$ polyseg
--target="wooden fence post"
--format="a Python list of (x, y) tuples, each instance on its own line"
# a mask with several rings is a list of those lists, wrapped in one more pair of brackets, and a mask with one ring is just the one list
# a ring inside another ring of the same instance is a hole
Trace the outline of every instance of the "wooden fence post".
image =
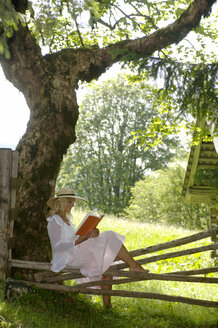
[(11, 251), (9, 251), (8, 242), (13, 233), (13, 222), (14, 221), (10, 220), (11, 209), (15, 208), (16, 196), (16, 191), (13, 187), (13, 179), (17, 178), (18, 168), (18, 152), (10, 149), (2, 148), (0, 151), (0, 280), (4, 280), (6, 278), (7, 268), (7, 263), (10, 256), (11, 258)]
[[(211, 227), (214, 228), (218, 227), (218, 196), (216, 195), (212, 200), (211, 204), (212, 203), (210, 211), (211, 215)], [(212, 252), (211, 257), (215, 258), (215, 262), (217, 266), (218, 263), (218, 249), (217, 249)], [(210, 239), (215, 243), (218, 243), (218, 234), (217, 234)]]

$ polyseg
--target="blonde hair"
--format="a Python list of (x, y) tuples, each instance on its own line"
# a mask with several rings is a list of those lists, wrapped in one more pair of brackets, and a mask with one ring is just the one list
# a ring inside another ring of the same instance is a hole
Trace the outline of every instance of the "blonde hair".
[(57, 214), (61, 216), (62, 217), (67, 213), (65, 212), (68, 200), (68, 198), (62, 197), (61, 198), (57, 198), (53, 203), (49, 211), (49, 215), (51, 216), (55, 214)]

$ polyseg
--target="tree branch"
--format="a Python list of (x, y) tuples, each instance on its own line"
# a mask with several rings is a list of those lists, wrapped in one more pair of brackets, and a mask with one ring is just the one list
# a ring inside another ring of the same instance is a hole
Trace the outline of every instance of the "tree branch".
[[(133, 40), (126, 40), (115, 43), (105, 47), (105, 48), (92, 47), (86, 51), (78, 49), (76, 57), (77, 57), (78, 77), (80, 80), (89, 82), (94, 78), (98, 78), (106, 69), (115, 63), (125, 59), (127, 61), (131, 61), (136, 56), (139, 58), (149, 58), (155, 51), (159, 51), (170, 45), (179, 43), (189, 32), (198, 26), (202, 17), (207, 16), (216, 0), (194, 0), (183, 14), (173, 23), (147, 36)], [(73, 53), (75, 56), (75, 50), (68, 49), (68, 54)], [(65, 49), (59, 52), (60, 57), (63, 51), (66, 53)], [(84, 63), (84, 55), (86, 59)], [(83, 63), (83, 65), (79, 65), (79, 63)]]

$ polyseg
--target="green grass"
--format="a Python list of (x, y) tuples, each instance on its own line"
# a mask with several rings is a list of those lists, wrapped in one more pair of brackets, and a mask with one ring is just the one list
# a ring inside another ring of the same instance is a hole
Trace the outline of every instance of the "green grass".
[[(120, 328), (124, 327), (133, 328), (170, 328), (174, 327), (183, 328), (214, 328), (218, 326), (218, 313), (217, 309), (170, 302), (142, 299), (112, 297), (113, 308), (109, 310), (103, 308), (101, 297), (97, 296), (76, 295), (64, 294), (36, 289), (34, 294), (27, 294), (10, 302), (4, 301), (4, 288), (3, 283), (0, 287), (0, 327), (15, 328), (100, 328)], [(130, 250), (149, 246), (197, 233), (193, 231), (155, 224), (131, 222), (124, 219), (106, 216), (99, 226), (101, 231), (108, 230), (113, 230), (126, 236), (125, 246)], [(218, 289), (215, 284), (206, 284), (175, 282), (168, 282), (148, 281), (113, 287), (115, 289), (123, 289), (152, 292), (211, 300), (217, 301)], [(152, 263), (147, 265), (151, 272), (158, 273), (180, 270), (186, 270), (209, 267), (213, 265), (210, 258), (210, 251), (193, 255)], [(210, 243), (210, 238), (181, 247), (178, 247), (172, 250), (182, 249), (203, 245)], [(77, 217), (76, 224), (83, 218), (84, 213), (77, 211), (75, 215)], [(209, 276), (217, 277), (217, 274), (210, 274)]]

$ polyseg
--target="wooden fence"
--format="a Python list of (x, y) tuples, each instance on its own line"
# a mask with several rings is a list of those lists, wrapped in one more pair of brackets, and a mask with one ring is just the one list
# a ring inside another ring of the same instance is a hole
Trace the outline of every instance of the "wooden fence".
[[(70, 286), (60, 285), (60, 282), (83, 277), (79, 270), (65, 269), (58, 273), (51, 272), (51, 263), (26, 261), (11, 258), (11, 253), (8, 249), (8, 243), (12, 235), (13, 226), (13, 222), (10, 217), (11, 211), (15, 206), (15, 192), (13, 186), (13, 181), (16, 177), (18, 164), (18, 154), (7, 149), (0, 149), (0, 200), (1, 204), (0, 231), (0, 276), (1, 280), (6, 278), (7, 268), (18, 268), (29, 269), (35, 272), (32, 276), (31, 281), (21, 281), (28, 285), (33, 285), (40, 288), (57, 291), (98, 295), (104, 295), (129, 297), (155, 299), (164, 301), (177, 302), (209, 307), (218, 307), (218, 302), (191, 298), (154, 293), (122, 290), (107, 290), (95, 288), (96, 286), (111, 285), (118, 285), (140, 281), (156, 280), (163, 281), (176, 281), (190, 283), (195, 283), (218, 284), (218, 278), (210, 277), (204, 277), (207, 273), (218, 272), (218, 266), (196, 270), (174, 272), (170, 272), (161, 274), (125, 271), (126, 265), (125, 263), (116, 262), (102, 275), (109, 276), (119, 277), (119, 279), (109, 280), (101, 280), (85, 283), (81, 283), (74, 286)], [(217, 236), (218, 228), (214, 228), (207, 231), (198, 233), (193, 235), (137, 250), (131, 251), (132, 256), (136, 257), (145, 255), (160, 251), (165, 251), (169, 249), (188, 244), (205, 238)], [(212, 243), (209, 245), (192, 248), (141, 258), (137, 261), (141, 264), (145, 264), (187, 255), (189, 255), (218, 249), (218, 244)]]
[[(121, 277), (120, 279), (110, 280), (99, 280), (85, 283), (81, 283), (74, 286), (68, 286), (57, 284), (63, 281), (70, 280), (83, 277), (79, 270), (65, 269), (58, 273), (54, 273), (50, 271), (50, 263), (26, 261), (12, 259), (7, 263), (11, 267), (24, 268), (38, 271), (34, 276), (34, 281), (22, 281), (28, 285), (34, 285), (37, 287), (49, 290), (97, 295), (106, 295), (127, 297), (144, 298), (162, 300), (174, 302), (178, 302), (209, 307), (218, 307), (218, 302), (170, 295), (133, 291), (121, 290), (105, 290), (94, 288), (93, 287), (101, 285), (118, 285), (140, 281), (154, 280), (165, 281), (176, 281), (190, 283), (195, 283), (218, 284), (218, 278), (199, 276), (214, 272), (218, 272), (218, 266), (203, 269), (177, 272), (171, 272), (162, 274), (135, 272), (131, 272), (123, 270), (127, 267), (125, 263), (116, 262), (102, 275), (107, 276)], [(214, 228), (213, 229), (186, 237), (178, 239), (168, 242), (136, 250), (131, 252), (134, 257), (152, 253), (183, 245), (209, 237), (213, 236), (218, 233), (218, 229)], [(154, 262), (173, 258), (218, 249), (218, 244), (211, 244), (206, 246), (191, 248), (174, 252), (143, 258), (137, 261), (142, 264)]]

